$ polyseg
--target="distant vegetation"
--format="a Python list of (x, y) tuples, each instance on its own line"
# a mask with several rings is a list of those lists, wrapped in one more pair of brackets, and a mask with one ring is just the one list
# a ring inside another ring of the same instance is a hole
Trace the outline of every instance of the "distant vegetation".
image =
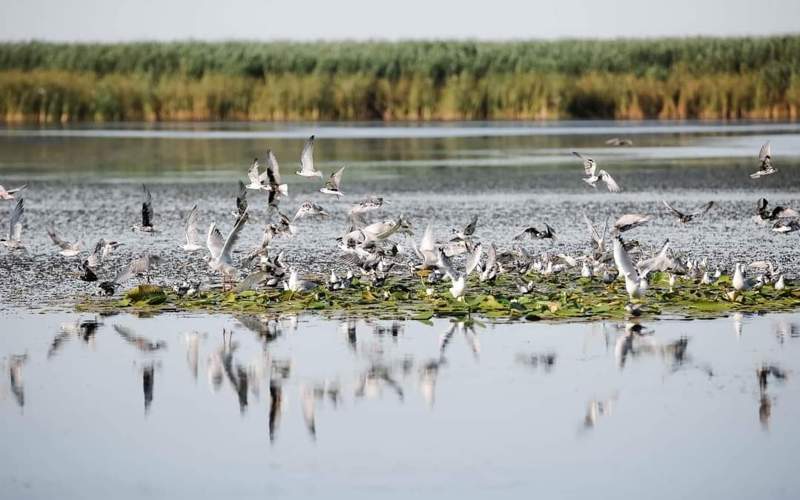
[(797, 119), (800, 108), (800, 36), (723, 39), (708, 38), (604, 41), (469, 42), (223, 43), (186, 42), (178, 43), (83, 44), (18, 43), (0, 44), (0, 119), (17, 122), (217, 120), (418, 120), (602, 118), (634, 119), (739, 118)]

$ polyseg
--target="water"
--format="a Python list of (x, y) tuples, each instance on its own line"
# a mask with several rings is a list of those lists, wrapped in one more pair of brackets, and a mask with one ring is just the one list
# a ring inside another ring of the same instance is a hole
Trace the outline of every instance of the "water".
[[(346, 213), (352, 203), (372, 193), (388, 199), (383, 217), (406, 216), (416, 225), (418, 239), (423, 225), (430, 220), (439, 239), (479, 214), (478, 240), (496, 242), (500, 250), (512, 246), (511, 236), (523, 228), (548, 222), (560, 237), (555, 243), (526, 243), (530, 251), (578, 253), (587, 249), (588, 234), (581, 215), (584, 211), (598, 224), (631, 211), (654, 216), (648, 227), (630, 234), (648, 249), (656, 249), (669, 237), (674, 248), (710, 261), (712, 266), (729, 271), (734, 263), (768, 259), (778, 263), (791, 278), (798, 273), (797, 234), (781, 235), (751, 222), (757, 198), (764, 196), (773, 204), (800, 206), (800, 125), (753, 123), (662, 123), (570, 122), (541, 124), (500, 123), (412, 125), (330, 125), (194, 124), (28, 129), (8, 128), (0, 130), (0, 183), (7, 186), (28, 182), (31, 188), (26, 193), (26, 253), (0, 253), (0, 267), (13, 270), (0, 288), (0, 303), (64, 305), (66, 297), (95, 294), (96, 286), (75, 280), (78, 261), (57, 256), (44, 228), (54, 225), (65, 238), (84, 238), (88, 247), (100, 237), (125, 243), (118, 255), (101, 270), (100, 279), (109, 279), (131, 258), (146, 250), (166, 258), (156, 277), (166, 283), (198, 276), (213, 279), (199, 254), (189, 259), (181, 250), (184, 220), (194, 203), (199, 205), (201, 228), (215, 221), (225, 234), (231, 227), (237, 178), (244, 178), (251, 158), (271, 147), (277, 154), (291, 195), (280, 207), (290, 216), (306, 198), (322, 204), (332, 215), (329, 219), (301, 221), (299, 236), (275, 244), (286, 253), (287, 261), (313, 273), (339, 266), (335, 240), (347, 227)], [(339, 201), (318, 193), (319, 183), (294, 176), (303, 139), (312, 132), (318, 135), (315, 158), (325, 172), (347, 164), (342, 189), (346, 196)], [(582, 165), (569, 153), (574, 149), (593, 156), (625, 189), (618, 196), (582, 183)], [(258, 244), (266, 217), (265, 197), (250, 193), (251, 217), (237, 250), (247, 252)], [(142, 182), (147, 182), (154, 196), (156, 235), (142, 235), (129, 230), (139, 220)], [(720, 204), (705, 217), (684, 226), (667, 214), (660, 200), (667, 199), (683, 210), (691, 210), (712, 199)], [(757, 149), (766, 140), (771, 140), (778, 173), (758, 180), (748, 178), (757, 167)], [(633, 137), (634, 147), (608, 147), (604, 141), (611, 136)], [(35, 300), (28, 292), (30, 282), (43, 284)]]
[[(800, 388), (795, 378), (800, 365), (800, 314), (785, 314), (695, 322), (659, 321), (642, 324), (640, 333), (629, 333), (618, 324), (475, 324), (473, 328), (445, 320), (424, 323), (352, 322), (306, 317), (286, 317), (270, 323), (261, 336), (230, 315), (165, 315), (149, 318), (122, 315), (100, 318), (102, 325), (89, 335), (62, 334), (61, 324), (76, 322), (78, 314), (4, 313), (0, 345), (4, 373), (0, 383), (0, 435), (4, 451), (0, 459), (0, 477), (4, 498), (127, 498), (145, 496), (160, 498), (347, 495), (353, 498), (391, 497), (458, 498), (490, 495), (514, 499), (534, 490), (543, 497), (605, 495), (621, 498), (754, 498), (793, 498), (799, 484), (793, 460), (800, 438), (794, 427), (800, 414)], [(165, 347), (145, 352), (116, 332), (117, 326)], [(787, 374), (783, 381), (770, 377), (765, 388), (760, 388), (755, 369), (772, 364)], [(9, 377), (11, 355), (27, 355), (13, 388)], [(231, 347), (226, 350), (222, 331), (232, 331)]]
[[(25, 252), (0, 251), (0, 443), (0, 498), (72, 498), (314, 496), (459, 498), (480, 496), (517, 497), (534, 492), (544, 497), (613, 496), (621, 498), (793, 498), (798, 485), (792, 459), (800, 438), (794, 427), (800, 412), (797, 383), (800, 313), (729, 317), (708, 321), (653, 321), (640, 326), (608, 323), (537, 324), (477, 322), (473, 327), (436, 318), (433, 322), (351, 322), (315, 316), (260, 318), (213, 315), (107, 316), (96, 330), (75, 333), (61, 328), (93, 317), (74, 314), (73, 302), (97, 289), (76, 279), (78, 260), (58, 256), (44, 229), (52, 224), (65, 238), (114, 239), (124, 244), (98, 273), (109, 280), (132, 257), (148, 250), (165, 258), (153, 279), (166, 284), (197, 277), (213, 282), (200, 254), (188, 258), (181, 250), (183, 219), (197, 202), (202, 226), (216, 221), (225, 234), (231, 227), (237, 177), (243, 179), (251, 158), (274, 148), (291, 195), (280, 208), (289, 215), (307, 198), (322, 204), (332, 215), (329, 219), (301, 221), (298, 236), (275, 244), (309, 275), (340, 267), (334, 238), (343, 232), (349, 205), (371, 193), (387, 198), (383, 217), (405, 216), (413, 221), (417, 239), (428, 220), (441, 240), (476, 213), (480, 218), (476, 238), (509, 249), (516, 230), (548, 222), (559, 233), (556, 242), (524, 242), (530, 252), (582, 253), (589, 245), (582, 212), (598, 223), (630, 211), (651, 214), (653, 222), (630, 233), (645, 249), (656, 248), (668, 237), (675, 248), (728, 272), (735, 262), (771, 259), (792, 279), (800, 272), (797, 234), (779, 235), (751, 221), (757, 198), (800, 209), (800, 124), (563, 122), (408, 125), (339, 125), (189, 124), (28, 129), (0, 128), (0, 182), (7, 187), (26, 182)], [(325, 172), (346, 164), (342, 201), (317, 194), (319, 183), (293, 176), (304, 137), (317, 133), (316, 162)], [(585, 186), (573, 149), (595, 157), (624, 187), (618, 196)], [(265, 197), (250, 194), (251, 220), (243, 233), (236, 258), (256, 245), (266, 222)], [(145, 235), (129, 231), (138, 222), (142, 182), (153, 192), (157, 234)], [(714, 199), (719, 206), (686, 226), (665, 214), (662, 198), (685, 210)], [(754, 182), (747, 175), (757, 168), (756, 152), (769, 138), (779, 173)], [(632, 137), (635, 146), (615, 149), (603, 143), (612, 136)], [(755, 371), (764, 365), (776, 368), (762, 388)]]

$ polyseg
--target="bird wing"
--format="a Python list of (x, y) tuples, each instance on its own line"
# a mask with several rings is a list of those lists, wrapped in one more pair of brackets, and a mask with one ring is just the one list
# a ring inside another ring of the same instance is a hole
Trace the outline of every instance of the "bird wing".
[(662, 203), (675, 215), (679, 218), (684, 218), (686, 215), (676, 209), (672, 206), (666, 201), (662, 199)]
[(225, 243), (221, 233), (214, 222), (209, 227), (206, 244), (211, 255), (212, 259), (217, 259), (221, 254)]
[(60, 238), (53, 228), (47, 230), (48, 235), (53, 243), (63, 249), (68, 249), (71, 245), (70, 243)]
[(579, 152), (576, 152), (571, 153), (583, 161), (584, 171), (586, 175), (593, 176), (595, 172), (596, 168), (596, 162), (591, 158), (582, 156)]
[(114, 280), (115, 283), (119, 284), (123, 283), (135, 275), (145, 272), (149, 266), (148, 256), (144, 256), (133, 260), (118, 273)]
[(252, 184), (256, 185), (261, 183), (261, 179), (259, 173), (259, 163), (257, 158), (255, 158), (252, 163), (251, 166), (248, 170), (248, 178)]
[(239, 190), (238, 194), (236, 198), (236, 205), (239, 216), (243, 215), (247, 210), (248, 203), (247, 200), (247, 189), (244, 183), (240, 179), (238, 182), (239, 186)]
[(435, 248), (435, 245), (432, 228), (431, 224), (428, 224), (423, 234), (423, 236), (420, 242), (419, 250), (423, 255), (427, 252), (434, 252)]
[(332, 174), (327, 182), (325, 187), (331, 190), (338, 191), (343, 173), (345, 167), (342, 167)]
[(301, 162), (301, 170), (304, 172), (314, 172), (314, 166), (313, 153), (315, 136), (313, 134), (306, 142), (302, 150), (300, 164)]
[(248, 213), (246, 212), (241, 215), (225, 241), (223, 246), (221, 255), (224, 257), (230, 257), (230, 253), (233, 247), (237, 241), (239, 237), (240, 233), (246, 222), (248, 218)]
[(17, 241), (20, 239), (22, 226), (20, 220), (24, 213), (24, 202), (23, 198), (19, 198), (12, 211), (10, 216), (9, 225), (8, 240)]
[(709, 201), (709, 202), (705, 204), (701, 207), (695, 212), (691, 214), (694, 216), (699, 216), (704, 214), (712, 208), (716, 203), (713, 201)]
[(472, 219), (469, 224), (464, 228), (463, 234), (466, 236), (472, 236), (475, 232), (478, 219), (478, 215), (474, 215)]
[(275, 155), (270, 148), (267, 152), (267, 168), (266, 172), (261, 176), (266, 175), (271, 185), (281, 185), (281, 179), (279, 169), (279, 165), (277, 159)]
[(442, 249), (437, 250), (437, 266), (448, 276), (453, 280), (457, 279), (457, 274), (454, 269), (451, 261), (444, 253)]
[(482, 246), (479, 242), (473, 250), (473, 251), (468, 257), (465, 266), (466, 276), (469, 276), (479, 265), (482, 254)]
[(590, 234), (592, 238), (598, 245), (601, 240), (601, 237), (596, 229), (591, 222), (586, 214), (584, 212), (583, 217), (585, 222), (589, 230)]
[(150, 192), (146, 185), (143, 185), (144, 199), (142, 206), (142, 227), (151, 227), (152, 225), (153, 214), (152, 203), (152, 197)]
[[(23, 190), (27, 188), (27, 184), (26, 184), (19, 187), (13, 189), (7, 190), (6, 191), (7, 194), (13, 194)], [(0, 191), (2, 191), (2, 186), (0, 186)]]
[(759, 153), (759, 159), (763, 164), (767, 162), (771, 159), (771, 148), (770, 141), (766, 141), (761, 147)]
[(604, 181), (607, 186), (608, 190), (615, 193), (620, 191), (620, 187), (612, 177), (604, 170), (600, 170), (598, 174), (600, 178)]
[(185, 233), (187, 244), (197, 244), (199, 239), (197, 229), (198, 223), (197, 219), (198, 219), (197, 205), (194, 205), (188, 217), (186, 226)]
[(495, 244), (493, 242), (487, 251), (487, 259), (485, 263), (485, 269), (489, 269), (493, 268), (496, 264), (497, 257)]

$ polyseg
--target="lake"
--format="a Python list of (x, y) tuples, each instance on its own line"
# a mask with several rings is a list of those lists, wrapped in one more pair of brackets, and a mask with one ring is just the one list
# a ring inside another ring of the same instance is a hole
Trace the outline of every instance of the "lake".
[[(76, 279), (80, 260), (58, 255), (45, 230), (52, 225), (66, 238), (83, 238), (88, 247), (101, 237), (123, 243), (99, 273), (108, 280), (133, 257), (147, 250), (165, 258), (152, 279), (168, 285), (188, 279), (213, 280), (200, 254), (189, 257), (182, 251), (184, 218), (197, 203), (203, 232), (211, 221), (230, 231), (238, 179), (245, 179), (251, 159), (274, 149), (290, 194), (280, 209), (291, 215), (306, 198), (322, 205), (332, 214), (327, 219), (299, 221), (297, 236), (277, 243), (289, 262), (310, 274), (343, 268), (334, 239), (344, 232), (348, 207), (371, 193), (387, 198), (382, 216), (410, 218), (417, 242), (429, 221), (440, 240), (478, 214), (477, 240), (510, 249), (513, 235), (526, 226), (553, 225), (557, 240), (523, 242), (529, 253), (580, 253), (589, 247), (583, 213), (599, 224), (631, 211), (651, 215), (651, 223), (630, 233), (649, 252), (669, 239), (674, 250), (709, 261), (709, 267), (730, 274), (734, 263), (769, 259), (792, 279), (800, 272), (798, 233), (778, 234), (752, 221), (757, 199), (800, 209), (800, 124), (744, 122), (528, 122), (409, 124), (199, 124), (0, 129), (0, 184), (10, 188), (25, 182), (25, 252), (0, 251), (0, 402), (2, 453), (0, 472), (3, 498), (153, 498), (345, 495), (356, 498), (416, 495), (429, 498), (609, 495), (622, 498), (794, 498), (798, 485), (792, 459), (800, 438), (792, 427), (800, 414), (799, 385), (800, 313), (784, 313), (689, 321), (671, 318), (633, 322), (508, 323), (481, 319), (390, 322), (306, 314), (280, 317), (185, 314), (93, 316), (74, 312), (74, 301), (96, 294), (97, 285)], [(294, 175), (303, 143), (309, 134), (317, 134), (316, 165), (326, 173), (346, 165), (340, 200), (317, 193), (321, 183)], [(587, 186), (573, 150), (594, 157), (624, 188), (618, 195)], [(266, 195), (249, 193), (251, 217), (239, 243), (236, 260), (259, 243), (266, 219)], [(153, 192), (156, 234), (131, 232), (140, 214), (142, 182)], [(714, 200), (718, 206), (688, 225), (667, 214), (662, 199), (688, 210)], [(770, 139), (778, 173), (753, 181), (759, 147)], [(610, 147), (604, 142), (611, 137), (631, 138), (632, 147)]]

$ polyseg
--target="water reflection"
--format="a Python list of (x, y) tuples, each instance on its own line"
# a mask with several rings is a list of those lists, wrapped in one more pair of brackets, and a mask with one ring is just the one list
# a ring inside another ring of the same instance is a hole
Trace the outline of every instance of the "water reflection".
[[(388, 464), (367, 457), (387, 456), (452, 473), (468, 471), (476, 478), (481, 470), (458, 465), (464, 457), (493, 456), (506, 467), (536, 462), (532, 450), (551, 449), (542, 463), (564, 463), (582, 455), (618, 466), (634, 466), (628, 459), (661, 450), (718, 447), (721, 453), (757, 456), (794, 453), (800, 439), (795, 437), (793, 416), (800, 412), (792, 372), (798, 369), (797, 315), (746, 316), (747, 336), (731, 336), (731, 318), (698, 322), (662, 320), (597, 324), (491, 323), (468, 318), (458, 321), (434, 318), (430, 324), (342, 318), (331, 321), (312, 316), (220, 315), (136, 317), (118, 314), (111, 320), (72, 315), (53, 318), (42, 327), (42, 318), (31, 315), (5, 321), (10, 326), (0, 337), (0, 413), (5, 412), (0, 438), (11, 449), (25, 450), (48, 467), (65, 454), (51, 443), (68, 440), (71, 457), (65, 468), (74, 477), (73, 460), (83, 466), (109, 436), (114, 438), (118, 455), (104, 457), (118, 468), (123, 457), (167, 469), (179, 462), (207, 477), (216, 472), (205, 460), (232, 461), (244, 470), (224, 470), (246, 484), (248, 475), (280, 465), (300, 477), (328, 484), (334, 476), (318, 475), (317, 463), (334, 464), (341, 470), (372, 468), (383, 478), (392, 478)], [(652, 465), (688, 473), (687, 453), (654, 457)], [(138, 428), (135, 439), (120, 433), (120, 428)], [(0, 480), (9, 485), (7, 471), (15, 466), (6, 462)], [(432, 444), (421, 456), (418, 442)], [(27, 328), (25, 336), (4, 333)], [(591, 482), (591, 472), (575, 465)], [(35, 477), (40, 469), (28, 467)]]

